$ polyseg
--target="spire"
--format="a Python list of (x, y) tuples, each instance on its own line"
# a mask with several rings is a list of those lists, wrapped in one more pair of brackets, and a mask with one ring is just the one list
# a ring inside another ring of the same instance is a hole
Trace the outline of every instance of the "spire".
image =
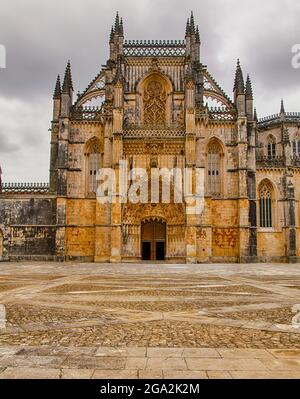
[(115, 21), (115, 29), (114, 29), (117, 34), (119, 33), (120, 23), (119, 14), (117, 11)]
[(119, 29), (119, 33), (121, 37), (124, 37), (124, 29), (123, 24), (123, 20), (121, 17)]
[(234, 92), (235, 90), (237, 94), (244, 94), (245, 92), (245, 87), (244, 82), (243, 73), (241, 68), (239, 58), (237, 61), (237, 67), (236, 71), (234, 87)]
[(186, 35), (185, 33), (186, 37), (187, 37), (191, 35), (191, 30), (190, 21), (188, 17), (186, 27)]
[(58, 75), (56, 83), (54, 92), (53, 97), (53, 99), (60, 99), (61, 97), (61, 88), (60, 75)]
[(190, 23), (191, 31), (192, 34), (195, 34), (195, 23), (194, 18), (193, 11), (191, 11)]
[(113, 43), (114, 41), (114, 32), (115, 34), (114, 29), (112, 25), (110, 36), (110, 43)]
[(254, 100), (253, 99), (253, 93), (251, 80), (249, 74), (247, 75), (246, 88), (246, 99)]
[(196, 42), (199, 43), (200, 43), (200, 37), (199, 28), (197, 24), (196, 33)]
[(284, 101), (282, 98), (281, 103), (280, 114), (284, 115), (285, 113)]
[(72, 77), (70, 61), (69, 59), (65, 72), (65, 73), (63, 85), (63, 93), (65, 93), (69, 94), (70, 90), (74, 91), (73, 90), (73, 86)]

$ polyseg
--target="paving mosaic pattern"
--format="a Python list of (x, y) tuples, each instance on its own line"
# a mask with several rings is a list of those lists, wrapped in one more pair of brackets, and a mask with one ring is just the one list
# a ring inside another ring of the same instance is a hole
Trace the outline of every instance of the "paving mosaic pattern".
[(0, 263), (0, 303), (6, 307), (6, 328), (0, 328), (0, 378), (120, 378), (252, 378), (256, 377), (300, 378), (300, 330), (292, 326), (293, 306), (300, 303), (300, 265), (141, 265), (116, 265), (31, 263)]

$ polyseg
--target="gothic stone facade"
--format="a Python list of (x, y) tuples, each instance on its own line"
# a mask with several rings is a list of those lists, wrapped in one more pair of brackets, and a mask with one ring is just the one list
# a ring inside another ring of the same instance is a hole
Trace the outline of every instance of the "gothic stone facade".
[[(124, 41), (123, 22), (117, 17), (110, 38), (110, 58), (86, 90), (73, 101), (73, 88), (70, 63), (67, 67), (62, 88), (58, 79), (55, 89), (51, 141), (50, 185), (4, 184), (0, 195), (0, 260), (35, 259), (72, 260), (98, 262), (135, 262), (143, 260), (164, 260), (170, 262), (296, 262), (300, 260), (300, 114), (285, 112), (283, 102), (279, 114), (258, 120), (254, 109), (251, 83), (249, 75), (245, 84), (241, 67), (238, 61), (235, 79), (233, 101), (226, 95), (202, 62), (200, 54), (200, 36), (192, 15), (187, 23), (185, 41)], [(156, 204), (101, 204), (96, 198), (96, 171), (99, 167), (112, 168), (118, 173), (121, 160), (126, 160), (128, 167), (144, 168), (149, 170), (154, 167), (203, 169), (205, 174), (205, 206), (202, 215), (189, 215), (186, 211), (186, 203)]]

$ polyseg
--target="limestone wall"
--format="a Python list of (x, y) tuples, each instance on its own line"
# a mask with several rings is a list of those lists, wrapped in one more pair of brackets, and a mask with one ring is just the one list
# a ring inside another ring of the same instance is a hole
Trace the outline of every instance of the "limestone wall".
[(44, 196), (30, 197), (20, 195), (11, 197), (3, 195), (0, 201), (0, 230), (3, 237), (2, 242), (2, 257), (0, 252), (0, 260), (17, 259), (54, 259), (55, 253), (56, 209), (56, 202), (54, 198)]

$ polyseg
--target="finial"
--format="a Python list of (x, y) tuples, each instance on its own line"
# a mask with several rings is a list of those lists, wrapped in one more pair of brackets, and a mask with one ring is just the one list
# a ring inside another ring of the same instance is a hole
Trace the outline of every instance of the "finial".
[(238, 58), (237, 63), (237, 65), (235, 78), (234, 89), (237, 93), (238, 94), (244, 94), (245, 92), (245, 88), (243, 74), (242, 69), (240, 65), (240, 61)]
[(284, 115), (285, 113), (284, 101), (285, 100), (281, 99), (281, 103), (280, 114)]
[(68, 95), (71, 89), (73, 92), (73, 86), (72, 77), (71, 68), (70, 59), (67, 64), (67, 66), (65, 72), (64, 80), (63, 85), (63, 93), (68, 93)]
[(246, 99), (254, 100), (253, 99), (253, 93), (251, 80), (249, 74), (247, 75), (246, 88)]
[(114, 29), (112, 25), (110, 36), (110, 43), (113, 43), (114, 41), (114, 32), (115, 34)]
[(61, 97), (61, 88), (60, 75), (58, 75), (56, 82), (55, 88), (53, 96), (53, 99), (60, 99)]
[(117, 10), (115, 21), (115, 32), (118, 33), (119, 33), (119, 24), (120, 26), (119, 14)]
[(123, 20), (121, 17), (120, 22), (119, 32), (122, 37), (124, 36), (124, 29), (123, 24)]
[(186, 27), (186, 37), (190, 36), (191, 32), (191, 29), (189, 17), (187, 20)]
[(191, 11), (190, 23), (191, 29), (191, 33), (194, 34), (195, 34), (195, 23), (194, 18), (193, 11)]
[(257, 110), (258, 109), (254, 108), (254, 121), (257, 122), (258, 120), (257, 114)]
[(200, 43), (200, 34), (198, 25), (197, 24), (196, 33), (196, 42), (199, 43)]

